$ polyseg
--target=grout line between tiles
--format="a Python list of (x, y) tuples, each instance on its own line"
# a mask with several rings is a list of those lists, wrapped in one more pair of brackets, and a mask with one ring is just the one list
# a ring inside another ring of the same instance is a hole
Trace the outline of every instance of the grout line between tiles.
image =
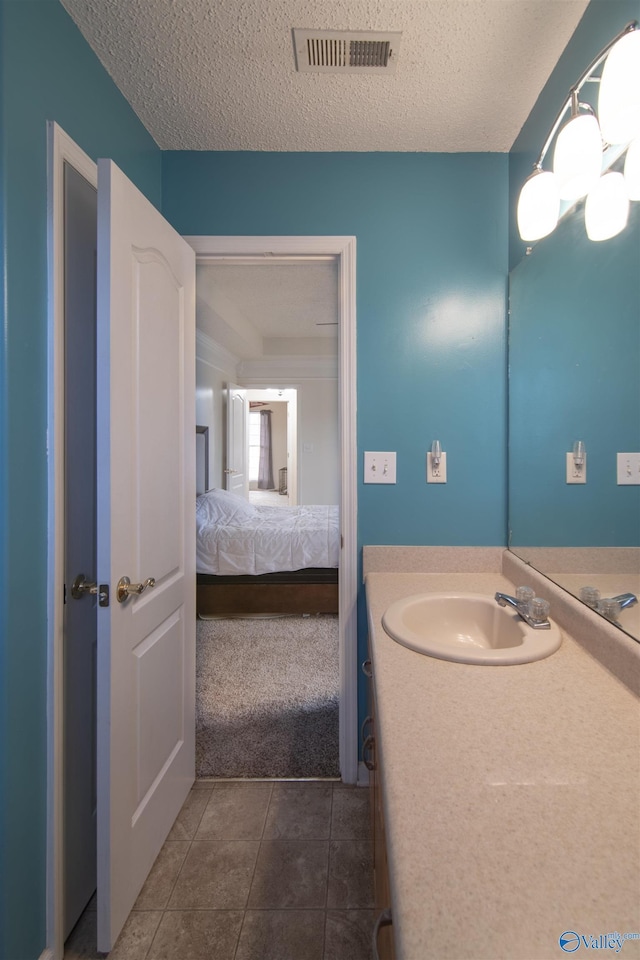
[(160, 915), (150, 943), (148, 948), (142, 960), (146, 960), (150, 955), (161, 925), (164, 917), (164, 911), (160, 911)]

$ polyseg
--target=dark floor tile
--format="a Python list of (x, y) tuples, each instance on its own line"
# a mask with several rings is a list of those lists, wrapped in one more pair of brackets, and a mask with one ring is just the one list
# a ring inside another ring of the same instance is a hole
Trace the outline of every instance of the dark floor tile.
[(330, 845), (328, 892), (327, 907), (347, 909), (373, 907), (373, 845), (371, 841), (361, 840), (354, 841), (344, 840), (331, 840)]
[[(162, 915), (160, 911), (131, 913), (109, 956), (110, 960), (146, 960), (147, 954)], [(85, 911), (80, 920), (73, 930), (65, 945), (64, 960), (101, 960), (108, 955), (97, 952), (97, 916), (95, 912)]]
[(265, 841), (261, 843), (250, 893), (248, 907), (257, 909), (308, 908), (324, 908), (326, 901), (328, 858), (328, 841), (296, 841), (280, 840), (276, 841)]
[(333, 801), (331, 827), (331, 839), (350, 840), (370, 839), (371, 829), (370, 801), (369, 790), (354, 786), (336, 786), (333, 791)]
[(233, 960), (243, 919), (243, 911), (197, 910), (199, 911), (166, 911), (163, 916), (147, 958), (147, 960), (216, 960)]
[(172, 842), (167, 841), (163, 846), (155, 862), (133, 907), (133, 911), (152, 910), (162, 910), (166, 907), (173, 888), (190, 846), (189, 842), (184, 841)]
[(217, 785), (210, 795), (196, 834), (197, 840), (261, 840), (272, 789), (272, 783), (222, 783)]
[(324, 929), (325, 915), (324, 910), (262, 910), (260, 911), (247, 911), (236, 955), (236, 960), (323, 960)]
[(194, 839), (196, 832), (210, 796), (210, 791), (192, 789), (188, 795), (168, 836), (168, 841), (188, 841)]
[(259, 846), (259, 842), (247, 841), (202, 841), (194, 840), (191, 846), (169, 901), (169, 909), (224, 909), (229, 910), (244, 909), (246, 905)]
[(374, 955), (372, 949), (372, 938), (375, 921), (375, 910), (346, 910), (336, 911), (328, 910), (326, 916), (324, 960), (372, 960)]
[(156, 911), (149, 911), (130, 914), (114, 947), (108, 955), (109, 960), (146, 960), (147, 954), (162, 915)]
[(331, 784), (317, 783), (308, 783), (290, 784), (283, 783), (274, 785), (268, 812), (264, 833), (264, 839), (301, 839), (325, 840), (329, 839), (333, 788)]

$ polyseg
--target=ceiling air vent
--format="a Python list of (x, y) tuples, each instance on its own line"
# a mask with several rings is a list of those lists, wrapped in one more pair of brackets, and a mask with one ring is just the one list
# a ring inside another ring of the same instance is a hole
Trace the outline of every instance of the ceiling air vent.
[(401, 32), (345, 31), (322, 31), (294, 28), (293, 33), (297, 67), (298, 72), (347, 73), (368, 73), (389, 74), (395, 72)]

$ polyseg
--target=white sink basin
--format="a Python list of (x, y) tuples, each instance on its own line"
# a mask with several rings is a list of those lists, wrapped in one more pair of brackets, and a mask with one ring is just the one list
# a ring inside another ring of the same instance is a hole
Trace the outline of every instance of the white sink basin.
[(396, 641), (418, 652), (442, 659), (467, 663), (495, 665), (520, 664), (546, 658), (558, 649), (562, 639), (560, 629), (552, 621), (550, 629), (535, 629), (527, 625), (512, 608), (498, 606), (493, 596), (463, 593), (413, 595), (395, 602), (386, 610), (382, 621), (385, 631)]

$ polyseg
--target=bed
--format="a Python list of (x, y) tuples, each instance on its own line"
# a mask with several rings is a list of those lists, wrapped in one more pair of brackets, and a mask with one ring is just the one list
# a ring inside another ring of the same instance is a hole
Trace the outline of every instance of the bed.
[(197, 497), (196, 508), (197, 552), (197, 610), (200, 617), (283, 613), (338, 613), (338, 572), (340, 541), (338, 507), (324, 505), (289, 507), (255, 505), (225, 490), (214, 489)]

